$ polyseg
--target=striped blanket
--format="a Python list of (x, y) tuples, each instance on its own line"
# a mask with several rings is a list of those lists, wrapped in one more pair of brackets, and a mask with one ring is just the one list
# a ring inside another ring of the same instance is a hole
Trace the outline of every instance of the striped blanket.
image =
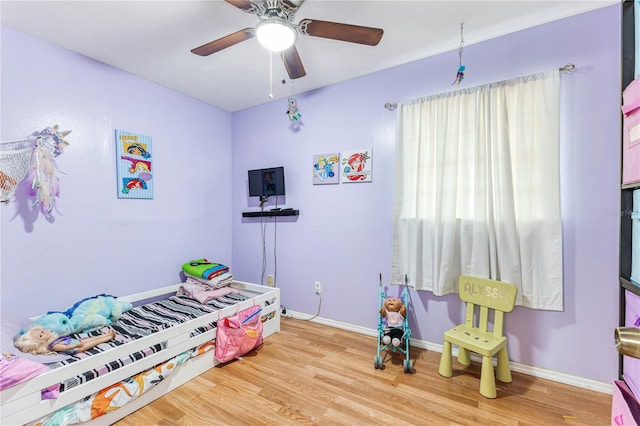
[[(118, 321), (114, 322), (111, 326), (116, 332), (116, 337), (110, 342), (101, 344), (85, 352), (79, 353), (59, 362), (47, 365), (52, 369), (61, 367), (143, 337), (226, 307), (233, 305), (248, 298), (240, 293), (231, 293), (203, 304), (193, 299), (183, 296), (173, 296), (167, 299), (135, 307), (124, 314)], [(164, 344), (158, 344), (120, 359), (114, 360), (100, 368), (89, 371), (61, 383), (60, 392), (77, 386), (106, 373), (130, 364), (151, 354), (158, 352), (164, 348)], [(195, 329), (191, 332), (191, 336), (197, 335), (212, 329), (216, 326), (215, 322)], [(81, 333), (73, 336), (79, 339), (84, 337), (98, 335), (105, 329), (87, 333)]]

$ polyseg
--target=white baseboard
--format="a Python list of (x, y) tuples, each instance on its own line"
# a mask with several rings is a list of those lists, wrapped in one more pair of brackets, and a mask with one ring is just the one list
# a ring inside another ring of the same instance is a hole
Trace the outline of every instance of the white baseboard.
[[(512, 371), (569, 385), (612, 395), (613, 393), (613, 384), (608, 382), (603, 382), (564, 373), (510, 361)], [(320, 317), (311, 318), (310, 315), (288, 310), (286, 316), (294, 319), (307, 320), (342, 329), (370, 336), (377, 337), (377, 329), (373, 329), (342, 322)], [(442, 344), (440, 344), (412, 338), (410, 343), (412, 346), (440, 353), (442, 352)], [(472, 353), (472, 360), (481, 362), (481, 358)], [(453, 352), (453, 356), (457, 356), (457, 350), (454, 346)]]

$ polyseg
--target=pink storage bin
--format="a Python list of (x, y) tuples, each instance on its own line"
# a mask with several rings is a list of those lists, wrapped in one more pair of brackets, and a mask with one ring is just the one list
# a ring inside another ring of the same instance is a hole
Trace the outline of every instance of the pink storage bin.
[(633, 395), (629, 389), (623, 381), (614, 381), (612, 401), (611, 422), (611, 426), (637, 425), (640, 420), (640, 407), (637, 401), (634, 400)]
[(640, 182), (640, 77), (630, 83), (623, 92), (623, 104), (622, 108), (623, 118), (623, 133), (622, 156), (622, 184), (627, 184)]
[[(640, 401), (640, 359), (623, 355), (623, 378), (633, 393), (636, 399)], [(626, 289), (625, 292), (625, 327), (640, 327), (640, 297)]]
[(630, 279), (634, 285), (640, 286), (640, 189), (635, 189), (633, 192), (633, 203), (631, 215), (631, 223), (632, 227), (631, 234), (632, 238), (631, 245), (631, 272)]

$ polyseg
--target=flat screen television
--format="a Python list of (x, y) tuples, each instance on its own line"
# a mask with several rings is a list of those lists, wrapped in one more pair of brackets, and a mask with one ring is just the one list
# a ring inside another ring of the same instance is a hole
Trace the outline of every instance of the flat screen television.
[(270, 168), (251, 170), (248, 171), (249, 190), (249, 196), (268, 197), (274, 195), (285, 195), (284, 168), (282, 167), (273, 167), (275, 168)]

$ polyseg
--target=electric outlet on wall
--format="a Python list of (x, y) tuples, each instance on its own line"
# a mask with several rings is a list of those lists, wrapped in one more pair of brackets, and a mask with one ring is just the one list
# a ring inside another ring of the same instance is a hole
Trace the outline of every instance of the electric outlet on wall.
[(314, 288), (315, 286), (315, 292), (316, 294), (320, 294), (321, 292), (321, 282), (319, 281), (315, 281)]
[(267, 275), (267, 286), (272, 287), (274, 287), (274, 276), (272, 275)]

